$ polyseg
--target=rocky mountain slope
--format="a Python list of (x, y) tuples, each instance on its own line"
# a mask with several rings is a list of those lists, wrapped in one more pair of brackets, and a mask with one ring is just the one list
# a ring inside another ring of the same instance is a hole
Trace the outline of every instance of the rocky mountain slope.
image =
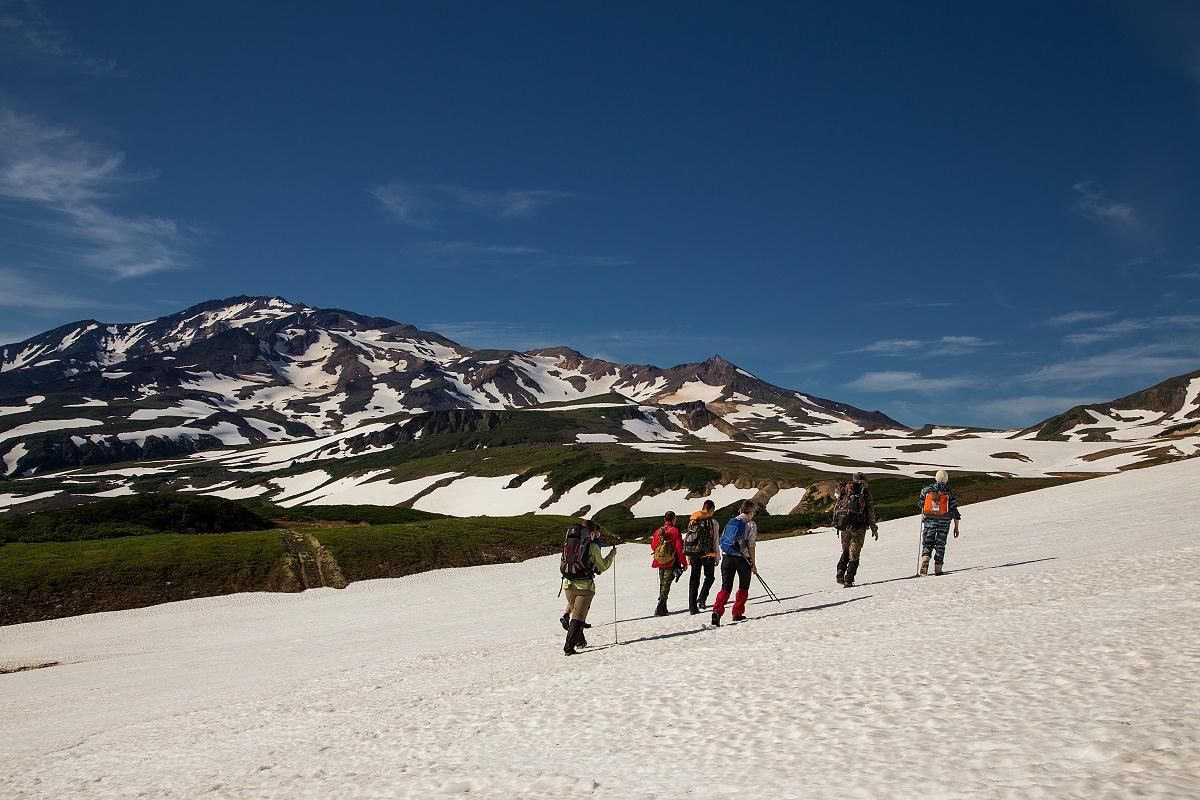
[(146, 492), (197, 493), (276, 506), (379, 505), (454, 515), (597, 514), (641, 518), (685, 508), (700, 495), (728, 504), (753, 495), (772, 514), (791, 514), (847, 470), (865, 470), (903, 494), (942, 466), (982, 481), (1055, 482), (1167, 462), (1200, 454), (1200, 373), (1179, 377), (1111, 404), (1079, 408), (1022, 432), (928, 426), (913, 432), (884, 415), (772, 385), (719, 357), (669, 368), (616, 364), (560, 347), (533, 351), (474, 350), (409, 325), (334, 309), (316, 309), (275, 298), (242, 298), (206, 303), (157, 320), (121, 326), (82, 321), (0, 350), (0, 515)]
[(456, 409), (499, 410), (567, 405), (604, 397), (613, 403), (648, 407), (645, 431), (722, 441), (749, 435), (784, 439), (799, 435), (837, 436), (880, 430), (904, 431), (904, 427), (882, 414), (772, 386), (719, 357), (665, 369), (593, 359), (565, 347), (524, 352), (472, 349), (412, 326), (335, 309), (316, 309), (279, 298), (242, 297), (204, 303), (160, 319), (131, 324), (108, 324), (90, 320), (64, 326), (0, 350), (0, 451), (5, 475), (27, 474), (74, 466), (177, 456), (224, 446), (286, 441), (343, 433), (373, 421)]

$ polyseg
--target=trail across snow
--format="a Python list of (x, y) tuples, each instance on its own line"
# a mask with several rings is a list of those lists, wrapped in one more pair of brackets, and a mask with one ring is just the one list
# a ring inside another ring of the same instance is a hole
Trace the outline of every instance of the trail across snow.
[[(421, 574), (293, 595), (245, 594), (0, 629), (0, 665), (62, 662), (56, 666), (0, 676), (0, 796), (7, 798), (211, 797), (218, 798), (482, 797), (723, 798), (1192, 798), (1200, 796), (1199, 494), (1200, 458), (964, 507), (963, 537), (949, 543), (946, 577), (915, 579), (917, 520), (885, 522), (878, 542), (868, 539), (856, 589), (832, 583), (838, 545), (830, 533), (761, 543), (761, 570), (783, 602), (769, 603), (755, 586), (746, 623), (708, 630), (687, 613), (652, 618), (656, 586), (647, 545), (623, 545), (618, 560), (620, 646), (613, 643), (613, 573), (601, 576), (585, 653), (563, 658), (555, 559)], [(685, 606), (683, 582), (673, 588), (670, 608)]]

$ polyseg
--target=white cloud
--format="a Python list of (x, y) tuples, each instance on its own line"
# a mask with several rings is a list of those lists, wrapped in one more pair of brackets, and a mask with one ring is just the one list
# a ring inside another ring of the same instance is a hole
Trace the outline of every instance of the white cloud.
[(1029, 395), (988, 401), (975, 405), (972, 410), (982, 413), (995, 420), (999, 424), (1024, 428), (1076, 406), (1100, 402), (1100, 398), (1088, 396)]
[(432, 241), (413, 244), (407, 247), (410, 251), (421, 254), (435, 256), (514, 256), (535, 255), (543, 252), (540, 248), (522, 245), (483, 244), (463, 241)]
[(51, 23), (38, 9), (36, 4), (31, 2), (6, 3), (0, 0), (0, 50), (19, 57), (23, 60), (94, 75), (113, 75), (118, 73), (115, 62), (109, 59), (94, 58), (86, 56), (70, 45), (66, 36)]
[(967, 388), (979, 385), (979, 381), (971, 376), (934, 378), (924, 376), (920, 373), (908, 371), (881, 371), (866, 373), (850, 383), (846, 384), (847, 388), (870, 392), (895, 392), (908, 391), (929, 394), (947, 390)]
[(912, 353), (924, 358), (931, 357), (964, 355), (972, 353), (983, 347), (990, 346), (994, 343), (975, 336), (944, 336), (934, 340), (906, 339), (891, 339), (877, 341), (852, 352), (869, 353), (891, 356), (897, 356)]
[(1089, 181), (1074, 183), (1073, 188), (1078, 195), (1074, 208), (1080, 213), (1093, 220), (1126, 229), (1132, 229), (1139, 226), (1138, 216), (1133, 206), (1127, 203), (1109, 201), (1102, 192), (1093, 188), (1093, 183)]
[(1061, 326), (1072, 325), (1087, 322), (1095, 322), (1109, 318), (1116, 313), (1112, 311), (1073, 311), (1056, 316), (1048, 320), (1048, 324), (1055, 326)]
[(13, 270), (0, 268), (0, 307), (48, 309), (61, 310), (88, 307), (95, 307), (99, 305), (94, 301), (58, 292), (36, 284)]
[(531, 216), (540, 208), (551, 203), (575, 197), (575, 193), (555, 190), (517, 190), (487, 191), (442, 184), (434, 185), (414, 184), (400, 179), (372, 188), (370, 192), (380, 204), (385, 213), (397, 222), (414, 227), (425, 228), (433, 226), (440, 215), (450, 211), (476, 213), (502, 220), (509, 220)]
[(126, 186), (153, 176), (134, 174), (124, 168), (124, 154), (83, 140), (74, 130), (45, 124), (33, 117), (18, 115), (7, 109), (0, 109), (0, 199), (35, 209), (49, 218), (41, 227), (58, 235), (66, 244), (59, 248), (74, 260), (123, 279), (181, 267), (188, 263), (188, 236), (174, 220), (151, 216), (132, 216), (119, 213), (109, 207)]
[(1200, 279), (1200, 270), (1193, 270), (1193, 271), (1168, 275), (1167, 277), (1172, 279), (1189, 280), (1193, 280)]
[(1200, 367), (1200, 342), (1180, 340), (1169, 343), (1162, 343), (1123, 348), (1085, 358), (1064, 361), (1047, 365), (1024, 375), (1021, 380), (1028, 383), (1080, 383), (1114, 377), (1133, 376), (1154, 376), (1163, 378), (1192, 371)]
[(1133, 333), (1150, 330), (1182, 330), (1200, 328), (1200, 315), (1188, 315), (1167, 315), (1156, 317), (1123, 319), (1086, 331), (1067, 335), (1062, 339), (1065, 343), (1075, 345), (1085, 345), (1109, 340)]

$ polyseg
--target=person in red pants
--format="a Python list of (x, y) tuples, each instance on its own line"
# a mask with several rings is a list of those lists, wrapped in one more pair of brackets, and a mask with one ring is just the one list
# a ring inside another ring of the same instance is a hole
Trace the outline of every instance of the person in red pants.
[(747, 500), (741, 504), (739, 515), (727, 523), (720, 540), (722, 554), (721, 569), (722, 584), (713, 606), (712, 625), (719, 626), (736, 577), (739, 582), (732, 610), (733, 620), (737, 622), (745, 619), (745, 609), (752, 575), (757, 573), (755, 554), (757, 526), (753, 519), (758, 507), (753, 501)]

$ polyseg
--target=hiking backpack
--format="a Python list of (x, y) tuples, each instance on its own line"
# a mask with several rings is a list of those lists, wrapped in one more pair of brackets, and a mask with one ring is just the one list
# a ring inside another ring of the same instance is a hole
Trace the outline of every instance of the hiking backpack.
[(572, 580), (588, 580), (594, 577), (594, 567), (591, 562), (590, 555), (590, 542), (587, 537), (585, 529), (582, 525), (572, 525), (567, 530), (562, 549), (562, 554), (560, 562), (560, 571), (563, 577)]
[(660, 528), (655, 532), (658, 537), (658, 543), (653, 549), (653, 557), (656, 563), (661, 565), (668, 564), (674, 561), (676, 556), (674, 544), (670, 536), (665, 530), (665, 526)]
[(864, 530), (869, 526), (870, 522), (867, 506), (865, 485), (860, 480), (841, 485), (833, 516), (833, 526), (839, 530)]
[(735, 517), (726, 524), (721, 536), (720, 545), (722, 553), (743, 556), (743, 548), (746, 532), (746, 521), (739, 517)]
[(923, 516), (931, 518), (945, 518), (949, 516), (949, 492), (938, 489), (931, 489), (926, 492), (922, 510)]
[(684, 552), (688, 557), (704, 557), (712, 552), (713, 530), (711, 526), (716, 522), (710, 517), (690, 521), (683, 538)]

